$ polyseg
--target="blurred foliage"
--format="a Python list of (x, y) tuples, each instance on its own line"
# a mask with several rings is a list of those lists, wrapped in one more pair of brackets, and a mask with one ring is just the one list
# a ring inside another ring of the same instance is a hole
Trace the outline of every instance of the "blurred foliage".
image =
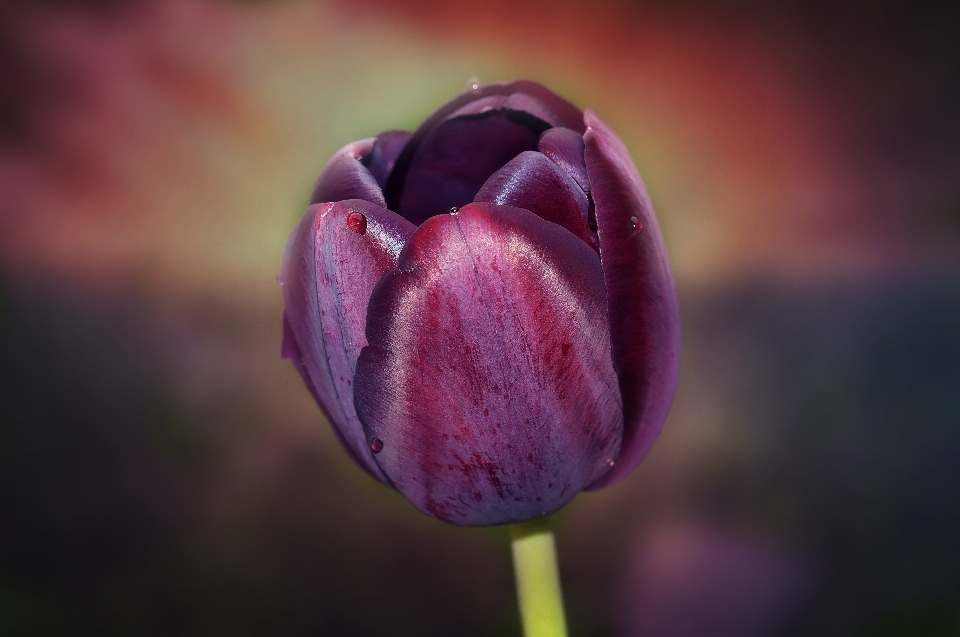
[(960, 634), (960, 605), (955, 602), (948, 602), (917, 604), (907, 606), (893, 613), (887, 618), (877, 622), (876, 625), (862, 633), (863, 637), (954, 637)]

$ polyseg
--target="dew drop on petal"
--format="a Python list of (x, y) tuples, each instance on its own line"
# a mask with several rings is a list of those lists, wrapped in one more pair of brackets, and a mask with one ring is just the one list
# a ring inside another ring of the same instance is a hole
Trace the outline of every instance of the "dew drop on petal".
[(639, 233), (642, 229), (642, 224), (638, 218), (633, 215), (630, 219), (631, 228), (634, 234)]
[(384, 448), (384, 443), (380, 439), (375, 437), (371, 440), (370, 444), (370, 448), (373, 453), (378, 453)]
[(449, 213), (452, 215), (457, 215), (459, 212), (459, 208), (457, 207), (451, 207)]
[(468, 78), (465, 84), (465, 90), (470, 91), (476, 91), (478, 88), (479, 90), (480, 82), (479, 78), (473, 76)]
[(365, 234), (367, 226), (367, 222), (366, 218), (363, 214), (356, 212), (350, 212), (347, 217), (347, 225), (350, 229), (359, 234)]

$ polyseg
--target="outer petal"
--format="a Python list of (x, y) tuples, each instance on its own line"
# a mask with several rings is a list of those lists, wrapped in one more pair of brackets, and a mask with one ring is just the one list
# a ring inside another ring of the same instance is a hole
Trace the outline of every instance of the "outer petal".
[(591, 111), (586, 110), (585, 161), (596, 209), (601, 259), (606, 287), (614, 363), (618, 373), (624, 408), (624, 439), (620, 460), (611, 472), (589, 488), (599, 488), (613, 483), (623, 477), (645, 456), (659, 434), (673, 400), (679, 368), (680, 335), (677, 296), (661, 233), (646, 189), (624, 145), (611, 129)]
[[(310, 377), (306, 364), (306, 360), (302, 353), (294, 335), (293, 328), (285, 310), (282, 320), (282, 332), (281, 357), (290, 360), (304, 381), (308, 389), (320, 407), (329, 422), (334, 422), (331, 416), (323, 405), (323, 401)], [(335, 432), (341, 444), (345, 444), (338, 430), (334, 427)]]
[[(400, 155), (384, 189), (388, 206), (394, 210), (400, 210), (400, 198), (411, 163), (421, 144), (431, 131), (454, 114), (472, 103), (494, 96), (508, 97), (497, 107), (520, 115), (521, 119), (527, 116), (545, 122), (547, 126), (565, 126), (581, 133), (585, 130), (581, 111), (566, 100), (558, 96), (539, 84), (525, 80), (519, 80), (515, 82), (487, 84), (460, 95), (441, 107), (418, 128)], [(486, 102), (482, 108), (467, 108), (462, 115), (482, 113), (483, 108), (494, 109)], [(492, 171), (476, 184), (477, 189)], [(535, 146), (521, 150), (534, 150)]]
[(529, 210), (541, 218), (562, 225), (596, 250), (596, 244), (588, 226), (587, 218), (589, 203), (586, 195), (570, 175), (543, 154), (535, 151), (525, 151), (511, 160), (491, 176), (476, 195), (475, 201), (520, 207)]
[[(357, 356), (366, 343), (364, 332), (367, 303), (372, 290), (382, 274), (396, 266), (397, 256), (404, 243), (413, 233), (414, 227), (396, 214), (361, 199), (311, 206), (291, 234), (284, 256), (281, 278), (285, 307), (285, 327), (283, 355), (292, 359), (329, 420), (344, 447), (356, 462), (381, 481), (388, 482), (374, 460), (354, 407), (353, 380)], [(348, 226), (350, 218), (353, 228), (362, 229), (362, 233)]]
[(385, 274), (371, 296), (367, 326), (368, 347), (363, 348), (357, 366), (355, 401), (369, 436), (383, 442), (376, 461), (397, 489), (423, 512), (454, 524), (481, 525), (521, 521), (556, 510), (615, 463), (622, 436), (622, 413), (610, 349), (602, 274), (597, 254), (568, 231), (519, 208), (471, 203), (455, 215), (435, 216), (422, 225), (401, 253), (397, 269)]
[(348, 144), (335, 153), (319, 175), (310, 199), (311, 204), (352, 199), (361, 199), (385, 208), (386, 204), (381, 187), (374, 176), (364, 164), (364, 158), (368, 157), (375, 147), (378, 138), (370, 138)]

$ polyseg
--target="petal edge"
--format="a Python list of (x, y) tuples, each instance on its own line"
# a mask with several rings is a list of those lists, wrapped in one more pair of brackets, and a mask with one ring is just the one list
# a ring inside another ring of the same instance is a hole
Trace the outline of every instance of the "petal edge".
[(680, 342), (679, 313), (674, 280), (667, 259), (666, 250), (655, 214), (644, 184), (621, 140), (595, 113), (587, 108), (584, 118), (588, 128), (584, 136), (586, 168), (596, 209), (601, 258), (606, 286), (614, 362), (617, 369), (624, 406), (624, 439), (620, 460), (608, 474), (588, 488), (595, 489), (610, 485), (625, 477), (645, 456), (659, 435), (673, 401), (679, 369)]

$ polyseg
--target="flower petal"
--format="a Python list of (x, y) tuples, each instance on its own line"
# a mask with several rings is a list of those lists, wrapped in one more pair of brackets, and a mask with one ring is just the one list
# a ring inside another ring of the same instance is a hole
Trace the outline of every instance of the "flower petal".
[(584, 136), (586, 168), (596, 209), (601, 259), (606, 287), (614, 363), (618, 373), (624, 411), (624, 441), (620, 460), (611, 472), (589, 488), (599, 488), (613, 483), (623, 477), (646, 455), (661, 430), (674, 396), (679, 366), (680, 338), (677, 296), (661, 233), (646, 189), (624, 145), (608, 125), (588, 109), (585, 113), (587, 130)]
[(354, 400), (370, 440), (379, 439), (376, 460), (396, 488), (423, 512), (454, 524), (481, 525), (520, 521), (554, 511), (603, 474), (616, 459), (622, 436), (622, 416), (607, 324), (603, 278), (597, 254), (568, 231), (519, 208), (479, 203), (464, 206), (458, 214), (433, 217), (420, 227), (401, 253), (397, 268), (384, 275), (371, 296), (367, 326), (368, 342), (357, 362)]
[(582, 134), (568, 128), (556, 127), (547, 130), (542, 134), (538, 144), (538, 150), (566, 171), (586, 193), (590, 194), (590, 184), (587, 176), (584, 155), (584, 143)]
[[(585, 130), (581, 111), (567, 101), (537, 83), (523, 80), (513, 82), (488, 84), (462, 94), (441, 107), (417, 129), (398, 158), (384, 190), (388, 207), (393, 210), (405, 211), (406, 207), (401, 204), (401, 197), (406, 189), (407, 174), (413, 169), (411, 165), (423, 142), (434, 129), (453, 118), (479, 115), (493, 111), (500, 112), (502, 116), (509, 114), (514, 122), (527, 124), (539, 132), (551, 126), (564, 126), (581, 132)], [(493, 170), (489, 170), (482, 178), (474, 178), (475, 184), (467, 199), (457, 196), (449, 205), (435, 205), (436, 214), (445, 213), (453, 206), (460, 206), (472, 200), (473, 196)], [(401, 214), (417, 223), (431, 215), (413, 210)], [(520, 152), (504, 158), (495, 169)], [(524, 150), (535, 150), (535, 145), (519, 149)], [(469, 154), (473, 152), (472, 148), (465, 146)]]
[(503, 111), (505, 115), (519, 121), (527, 121), (534, 128), (562, 126), (562, 120), (545, 105), (531, 96), (520, 93), (515, 93), (510, 95), (491, 95), (480, 98), (464, 105), (442, 119), (437, 125), (445, 121), (460, 117), (481, 115), (495, 111)]
[(516, 80), (503, 85), (510, 94), (525, 94), (534, 98), (548, 108), (560, 118), (560, 125), (574, 130), (582, 134), (586, 130), (583, 118), (583, 112), (567, 100), (554, 93), (539, 83), (528, 80)]
[(562, 225), (596, 250), (596, 244), (587, 224), (589, 202), (586, 195), (570, 175), (543, 154), (533, 151), (525, 151), (511, 160), (489, 178), (475, 197), (475, 201), (525, 208), (543, 219)]
[(290, 360), (299, 374), (329, 423), (337, 439), (341, 446), (355, 462), (379, 480), (383, 480), (382, 474), (373, 474), (373, 468), (367, 465), (367, 461), (359, 458), (341, 431), (340, 427), (334, 424), (336, 422), (330, 412), (323, 404), (329, 400), (323, 399), (317, 385), (313, 382), (307, 369), (307, 364), (294, 335), (293, 328), (286, 311), (283, 315), (281, 357)]
[(360, 199), (311, 206), (290, 236), (282, 265), (281, 281), (286, 311), (283, 355), (291, 358), (330, 421), (342, 444), (356, 462), (381, 481), (388, 482), (373, 459), (367, 440), (355, 411), (353, 397), (353, 379), (357, 356), (366, 343), (364, 332), (367, 304), (371, 291), (383, 273), (395, 267), (400, 250), (416, 228), (394, 213)]
[(381, 188), (385, 187), (389, 175), (395, 164), (397, 158), (412, 135), (410, 132), (399, 130), (388, 130), (377, 135), (370, 153), (362, 160)]
[[(477, 114), (469, 113), (453, 117), (440, 123), (425, 136), (412, 160), (398, 203), (397, 212), (417, 225), (432, 216), (447, 213), (453, 207), (461, 207), (471, 202), (482, 185), (495, 171), (521, 152), (535, 149), (540, 134), (548, 125), (541, 122), (535, 129), (530, 126), (540, 121), (518, 121), (509, 111), (491, 108)], [(479, 101), (465, 107), (468, 111), (481, 103)], [(497, 95), (489, 100), (503, 99)]]
[(378, 138), (370, 138), (348, 144), (335, 153), (328, 162), (318, 178), (310, 199), (310, 204), (339, 201), (350, 199), (361, 199), (385, 208), (386, 204), (381, 187), (374, 176), (363, 163), (365, 158), (373, 151)]

